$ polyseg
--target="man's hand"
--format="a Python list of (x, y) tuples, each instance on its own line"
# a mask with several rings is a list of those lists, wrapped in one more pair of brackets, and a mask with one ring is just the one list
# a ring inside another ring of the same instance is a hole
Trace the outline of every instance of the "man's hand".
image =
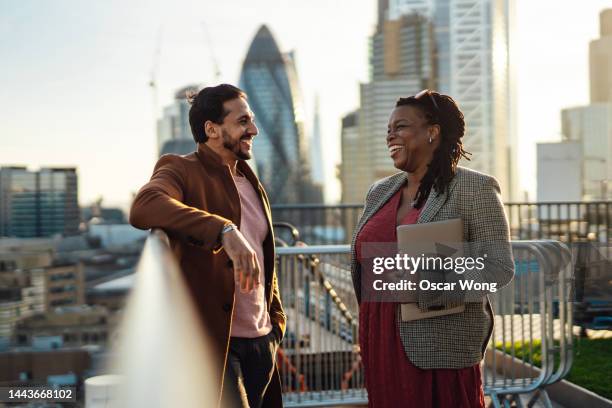
[(246, 239), (239, 230), (235, 229), (225, 233), (222, 236), (222, 243), (223, 247), (233, 264), (234, 276), (236, 282), (240, 282), (241, 293), (251, 292), (255, 286), (259, 285), (259, 265), (256, 253), (252, 248)]

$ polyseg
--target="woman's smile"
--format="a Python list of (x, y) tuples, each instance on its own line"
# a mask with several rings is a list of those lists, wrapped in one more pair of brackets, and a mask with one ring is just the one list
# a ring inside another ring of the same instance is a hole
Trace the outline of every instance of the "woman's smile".
[(388, 148), (390, 156), (393, 157), (400, 151), (404, 150), (404, 146), (403, 145), (399, 145), (395, 144), (394, 145), (390, 145)]

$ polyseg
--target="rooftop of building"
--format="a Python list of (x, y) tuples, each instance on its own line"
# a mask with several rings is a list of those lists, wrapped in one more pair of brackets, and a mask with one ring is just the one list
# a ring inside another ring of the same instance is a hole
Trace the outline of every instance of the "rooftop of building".
[(131, 274), (119, 277), (115, 279), (95, 285), (89, 290), (96, 292), (127, 292), (131, 290), (134, 285), (135, 280), (135, 276), (132, 272)]
[(244, 64), (256, 62), (282, 62), (283, 60), (282, 54), (270, 30), (266, 25), (262, 25), (257, 32), (250, 46)]

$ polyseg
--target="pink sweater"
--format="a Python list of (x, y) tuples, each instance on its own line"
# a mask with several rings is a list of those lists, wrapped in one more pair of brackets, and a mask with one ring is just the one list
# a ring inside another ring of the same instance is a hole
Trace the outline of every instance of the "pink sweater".
[(260, 284), (247, 294), (240, 291), (240, 283), (236, 281), (235, 292), (235, 299), (231, 330), (231, 337), (240, 337), (253, 338), (266, 335), (271, 331), (272, 326), (269, 314), (266, 310), (263, 242), (268, 232), (268, 226), (265, 214), (263, 210), (261, 200), (251, 184), (245, 177), (233, 177), (239, 193), (241, 205), (241, 221), (239, 229), (254, 250), (257, 255), (260, 273)]

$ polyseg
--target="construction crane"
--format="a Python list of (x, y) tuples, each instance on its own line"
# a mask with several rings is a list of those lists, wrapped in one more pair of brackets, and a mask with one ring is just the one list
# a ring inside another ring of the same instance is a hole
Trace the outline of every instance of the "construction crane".
[(219, 67), (210, 36), (205, 22), (201, 23), (207, 47), (209, 48), (214, 72), (214, 79), (215, 83), (219, 82), (221, 76), (221, 72)]
[[(152, 105), (153, 123), (155, 124), (157, 120), (158, 112), (158, 103), (157, 80), (159, 71), (159, 67), (161, 51), (162, 32), (162, 28), (159, 27), (156, 40), (156, 45), (154, 51), (151, 71), (150, 74), (150, 80), (148, 84), (151, 89)], [(158, 150), (161, 149), (159, 135), (157, 137)]]
[(161, 49), (162, 30), (160, 26), (157, 34), (156, 45), (154, 51), (151, 71), (150, 76), (149, 86), (152, 90), (153, 104), (153, 108), (156, 109), (157, 107), (157, 79), (159, 68)]

